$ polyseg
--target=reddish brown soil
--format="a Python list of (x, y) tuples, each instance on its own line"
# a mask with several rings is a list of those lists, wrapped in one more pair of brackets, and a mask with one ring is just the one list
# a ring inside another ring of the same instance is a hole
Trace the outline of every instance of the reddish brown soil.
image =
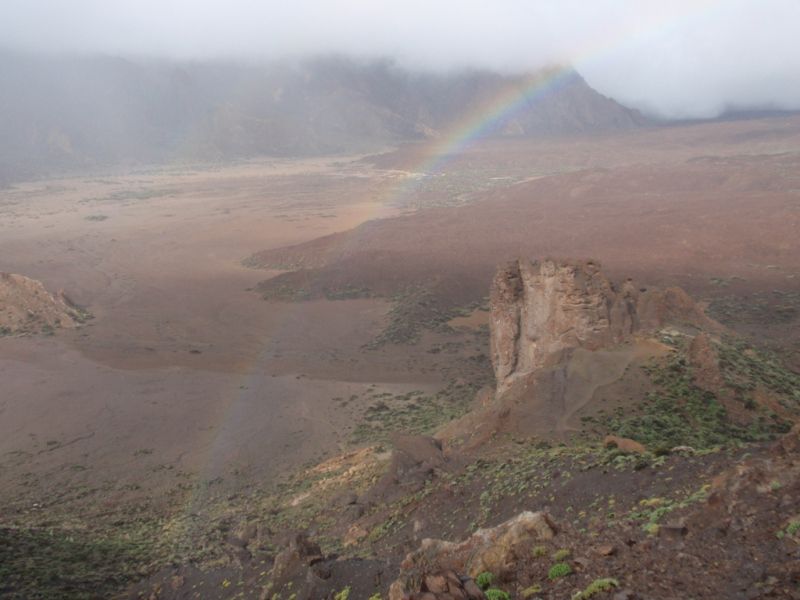
[[(290, 249), (262, 252), (256, 258), (269, 265), (275, 257), (296, 257), (298, 264), (325, 265), (310, 276), (311, 285), (361, 284), (382, 290), (398, 285), (429, 282), (437, 277), (460, 282), (463, 287), (475, 287), (471, 295), (485, 294), (487, 277), (498, 263), (518, 255), (597, 257), (614, 277), (629, 274), (649, 283), (682, 285), (694, 290), (709, 290), (711, 277), (740, 277), (753, 286), (796, 286), (799, 248), (800, 157), (783, 155), (700, 160), (669, 166), (640, 165), (610, 170), (592, 170), (543, 178), (489, 194), (483, 201), (457, 209), (432, 209), (419, 214), (370, 222), (347, 234), (338, 234)], [(273, 285), (294, 281), (302, 277), (287, 275), (272, 279)]]
[[(800, 117), (679, 127), (581, 139), (487, 142), (442, 165), (443, 181), (470, 181), (452, 193), (429, 177), (399, 197), (396, 188), (419, 163), (416, 146), (371, 159), (378, 167), (328, 161), (246, 165), (216, 172), (139, 174), (115, 181), (83, 180), (25, 184), (0, 195), (0, 268), (41, 279), (49, 290), (62, 287), (96, 316), (90, 327), (50, 337), (0, 339), (0, 454), (0, 524), (101, 526), (106, 533), (124, 510), (183, 515), (206, 506), (234, 506), (241, 498), (214, 484), (220, 477), (242, 490), (338, 450), (360, 417), (358, 402), (343, 411), (332, 399), (366, 392), (371, 386), (390, 394), (439, 389), (467, 350), (460, 334), (427, 334), (418, 345), (364, 349), (384, 325), (389, 304), (382, 298), (290, 303), (265, 302), (252, 290), (271, 273), (243, 267), (239, 261), (255, 252), (261, 264), (308, 266), (306, 272), (281, 274), (260, 286), (266, 292), (287, 284), (316, 294), (356, 287), (386, 297), (414, 283), (431, 288), (444, 308), (467, 304), (486, 296), (496, 265), (517, 255), (599, 258), (613, 280), (632, 275), (644, 285), (680, 285), (700, 298), (728, 301), (733, 325), (783, 348), (799, 339), (799, 321), (791, 310), (800, 284)], [(544, 488), (512, 500), (491, 522), (523, 507), (585, 502), (594, 488), (632, 508), (650, 471), (599, 477), (578, 467), (564, 497)], [(465, 498), (445, 492), (421, 507), (425, 534), (459, 536), (469, 529), (489, 478)], [(648, 488), (648, 494), (662, 494), (678, 482), (692, 488), (723, 468), (716, 457), (667, 464), (676, 470)], [(411, 520), (374, 548), (395, 559), (416, 541)], [(219, 583), (241, 571), (234, 565), (204, 576), (219, 591), (205, 597), (232, 597), (236, 591)], [(338, 589), (360, 568), (349, 561), (330, 583)], [(738, 313), (754, 295), (767, 295), (759, 313)], [(457, 205), (405, 214), (417, 206)], [(778, 321), (769, 307), (788, 305)], [(372, 577), (378, 569), (372, 561), (362, 570)], [(375, 589), (359, 580), (359, 590)]]
[[(745, 297), (754, 290), (769, 290), (768, 301), (775, 303), (785, 295), (796, 300), (800, 287), (800, 156), (790, 155), (698, 159), (671, 165), (638, 165), (609, 170), (591, 170), (542, 178), (488, 194), (484, 200), (458, 209), (443, 208), (386, 220), (370, 222), (346, 234), (338, 234), (300, 246), (256, 255), (264, 265), (274, 262), (309, 263), (313, 268), (275, 277), (261, 286), (266, 292), (284, 286), (311, 290), (312, 294), (345, 287), (365, 288), (388, 296), (409, 285), (433, 286), (444, 306), (463, 305), (484, 297), (496, 265), (516, 256), (598, 258), (613, 279), (631, 276), (644, 285), (680, 286), (699, 298)], [(758, 324), (764, 337), (779, 337), (789, 345), (800, 338), (799, 320), (771, 319), (769, 307)], [(746, 326), (733, 314), (729, 324)]]

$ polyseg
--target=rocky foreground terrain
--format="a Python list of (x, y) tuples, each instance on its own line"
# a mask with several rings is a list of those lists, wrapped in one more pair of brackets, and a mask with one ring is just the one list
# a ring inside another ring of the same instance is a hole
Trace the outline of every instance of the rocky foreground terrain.
[[(0, 338), (0, 597), (19, 598), (387, 598), (394, 583), (394, 595), (474, 593), (476, 584), (487, 597), (568, 598), (579, 593), (649, 598), (791, 597), (795, 590), (797, 514), (792, 445), (800, 364), (798, 237), (797, 116), (643, 129), (576, 139), (488, 139), (449, 161), (438, 175), (420, 171), (427, 145), (412, 144), (380, 156), (257, 162), (189, 173), (182, 169), (20, 184), (0, 193), (3, 269), (39, 279), (51, 293), (62, 287), (97, 317), (80, 330), (38, 327)], [(547, 256), (593, 257), (603, 263), (549, 260)], [(474, 547), (475, 562), (452, 552)]]
[(307, 468), (269, 494), (230, 498), (227, 507), (196, 507), (194, 523), (212, 523), (208, 529), (191, 531), (191, 549), (129, 592), (130, 598), (386, 599), (557, 599), (800, 598), (800, 377), (771, 357), (749, 347), (709, 317), (681, 289), (648, 289), (634, 281), (610, 282), (596, 262), (522, 259), (498, 270), (491, 291), (491, 351), (497, 386), (479, 393), (470, 412), (445, 426), (434, 436), (395, 435), (390, 443), (364, 447)]

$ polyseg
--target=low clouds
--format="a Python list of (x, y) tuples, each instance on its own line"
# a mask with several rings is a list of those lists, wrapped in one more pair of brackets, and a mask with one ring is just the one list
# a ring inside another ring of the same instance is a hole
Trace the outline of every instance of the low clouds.
[(365, 57), (391, 56), (407, 66), (434, 69), (482, 67), (512, 71), (531, 69), (554, 62), (572, 62), (594, 87), (622, 102), (665, 117), (709, 117), (729, 108), (767, 108), (800, 109), (800, 0), (676, 0), (657, 2), (642, 0), (457, 0), (409, 0), (389, 2), (378, 0), (296, 0), (292, 3), (263, 0), (5, 0), (0, 3), (0, 45), (11, 49), (52, 53), (87, 53), (184, 59), (232, 59), (269, 60), (333, 52)]

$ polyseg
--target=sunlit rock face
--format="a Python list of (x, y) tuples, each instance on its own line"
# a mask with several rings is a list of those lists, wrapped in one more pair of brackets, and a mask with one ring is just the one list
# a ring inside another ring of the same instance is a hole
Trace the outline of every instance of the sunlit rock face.
[(0, 334), (36, 333), (45, 330), (60, 328), (74, 328), (81, 322), (82, 314), (69, 300), (62, 291), (51, 295), (40, 282), (18, 274), (0, 273)]
[(567, 261), (518, 259), (498, 270), (491, 287), (491, 355), (499, 392), (503, 392), (514, 379), (559, 362), (566, 351), (577, 348), (594, 350), (622, 343), (638, 331), (657, 329), (668, 323), (678, 323), (707, 328), (712, 323), (682, 289), (677, 288), (641, 291), (629, 280), (615, 287), (603, 274), (598, 263), (591, 261)]

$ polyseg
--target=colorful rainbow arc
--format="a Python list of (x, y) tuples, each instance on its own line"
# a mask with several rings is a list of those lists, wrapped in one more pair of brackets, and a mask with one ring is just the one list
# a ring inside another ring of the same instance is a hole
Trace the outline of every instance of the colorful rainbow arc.
[[(507, 84), (492, 96), (478, 103), (449, 127), (436, 141), (420, 144), (416, 160), (408, 169), (414, 176), (394, 183), (374, 205), (375, 212), (383, 205), (397, 203), (415, 190), (421, 180), (415, 176), (435, 174), (450, 160), (460, 155), (473, 143), (498, 132), (520, 112), (560, 90), (577, 75), (571, 67), (553, 67), (531, 77), (522, 84), (518, 78), (509, 78)], [(715, 16), (716, 10), (725, 6), (725, 0), (694, 0), (684, 4), (687, 8), (681, 12), (657, 19), (645, 26), (632, 26), (627, 30), (610, 31), (601, 39), (588, 40), (584, 48), (580, 48), (572, 62), (577, 65), (586, 64), (599, 60), (642, 36), (665, 32), (686, 24), (698, 27)], [(220, 437), (231, 434), (221, 426), (234, 419), (247, 419), (242, 413), (246, 404), (243, 395), (239, 394), (227, 402), (220, 426), (215, 431), (206, 452), (207, 466), (211, 467), (221, 455), (224, 444)], [(248, 384), (239, 387), (247, 388), (257, 384), (263, 364), (267, 361), (267, 337), (262, 350), (254, 360), (250, 373), (243, 377)], [(185, 510), (190, 511), (195, 504), (202, 501), (203, 493), (199, 490), (188, 499)], [(364, 221), (368, 220), (374, 213), (364, 215)]]
[(426, 149), (424, 156), (414, 170), (428, 174), (438, 172), (446, 162), (462, 154), (472, 143), (500, 132), (516, 115), (560, 90), (576, 77), (576, 73), (570, 68), (562, 67), (553, 67), (528, 78), (521, 83), (518, 78), (511, 79), (496, 93), (479, 103), (449, 126), (438, 142), (431, 143)]

